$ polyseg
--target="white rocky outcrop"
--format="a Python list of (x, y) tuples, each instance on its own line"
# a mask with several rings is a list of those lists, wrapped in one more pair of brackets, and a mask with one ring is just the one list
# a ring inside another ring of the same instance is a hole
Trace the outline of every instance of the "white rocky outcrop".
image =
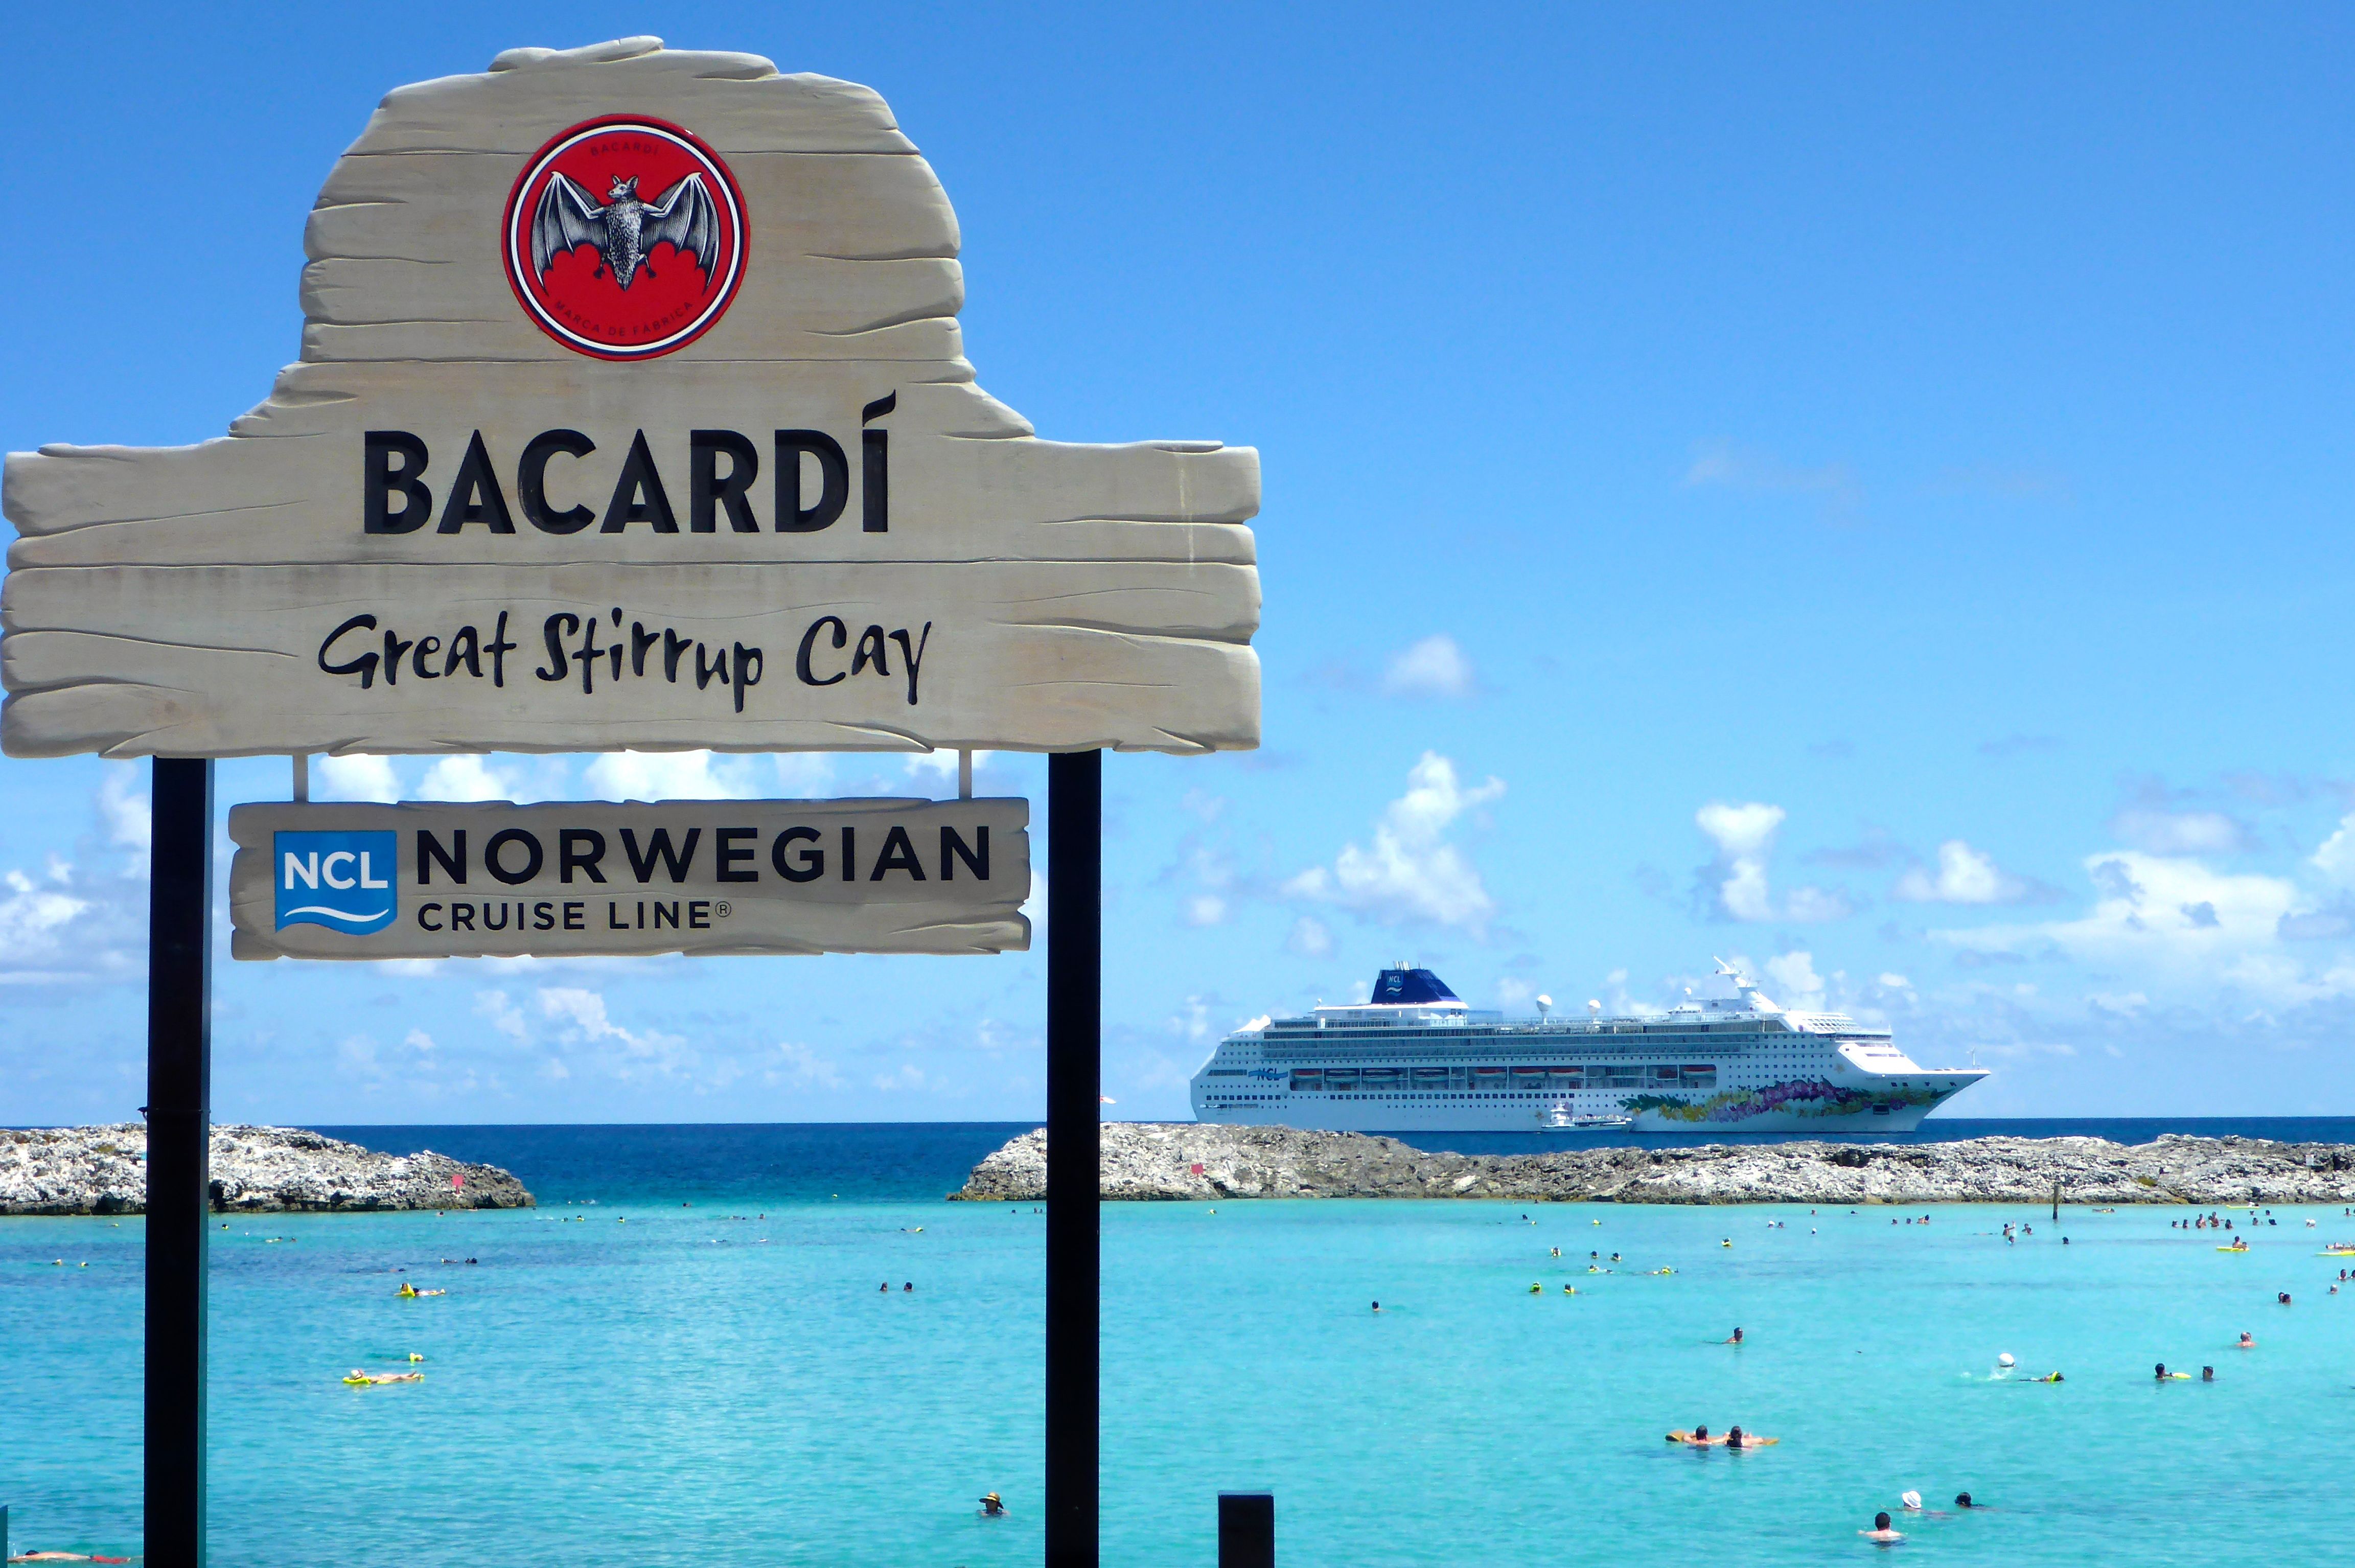
[[(1426, 1152), (1384, 1136), (1268, 1127), (1182, 1124), (1108, 1124), (1103, 1128), (1102, 1195), (1108, 1200), (1387, 1197), (1668, 1203), (1798, 1202), (1829, 1204), (2051, 1201), (2056, 1183), (2068, 1203), (2355, 1203), (2355, 1147), (2168, 1135), (2146, 1145), (2121, 1145), (2093, 1137), (1997, 1137), (1915, 1145), (1801, 1142), (1737, 1146), (1711, 1144), (1567, 1150), (1524, 1156), (1475, 1156)], [(1038, 1200), (1045, 1192), (1046, 1139), (1042, 1129), (1014, 1139), (979, 1163), (956, 1198), (971, 1200)]]
[[(465, 1163), (430, 1151), (410, 1156), (390, 1156), (301, 1129), (222, 1125), (211, 1129), (210, 1161), (214, 1209), (222, 1211), (444, 1210), (533, 1207), (534, 1198), (511, 1173), (496, 1167)], [(85, 1127), (0, 1131), (0, 1216), (143, 1213), (146, 1198), (146, 1128), (140, 1123)]]

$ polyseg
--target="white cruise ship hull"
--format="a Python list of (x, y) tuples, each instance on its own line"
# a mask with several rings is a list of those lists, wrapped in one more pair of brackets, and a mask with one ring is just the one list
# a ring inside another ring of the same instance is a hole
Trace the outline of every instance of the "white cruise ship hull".
[(1310, 1016), (1265, 1020), (1224, 1040), (1191, 1082), (1194, 1114), (1203, 1122), (1366, 1132), (1572, 1132), (1609, 1127), (1638, 1133), (1706, 1137), (1739, 1134), (1840, 1136), (1911, 1132), (1931, 1110), (1987, 1074), (1979, 1069), (1923, 1069), (1896, 1048), (1889, 1031), (1837, 1014), (1786, 1011), (1729, 969), (1721, 970), (1720, 992), (1662, 1014), (1612, 1019), (1508, 1020), (1470, 1010), (1428, 970), (1385, 969), (1368, 1005), (1319, 1008)]

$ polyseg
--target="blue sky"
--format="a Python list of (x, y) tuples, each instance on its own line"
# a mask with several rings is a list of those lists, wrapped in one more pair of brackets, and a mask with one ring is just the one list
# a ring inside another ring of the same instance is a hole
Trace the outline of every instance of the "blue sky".
[[(321, 180), (384, 90), (485, 65), (499, 48), (650, 32), (875, 86), (942, 176), (964, 231), (966, 347), (984, 386), (1059, 439), (1220, 438), (1262, 450), (1265, 749), (1244, 756), (1107, 760), (1106, 1083), (1123, 1115), (1182, 1115), (1185, 1081), (1220, 1032), (1256, 1015), (1356, 996), (1391, 956), (1432, 962), (1476, 1005), (1666, 1006), (1715, 954), (1746, 962), (1777, 998), (1886, 1019), (1923, 1062), (1993, 1068), (1957, 1115), (2355, 1112), (2355, 741), (2339, 693), (2350, 663), (2350, 122), (2355, 23), (2336, 10), (1685, 8), (488, 6), (381, 11), (45, 12), (16, 19), (5, 123), (25, 242), (10, 261), (0, 441), (184, 443), (219, 433), (296, 350), (302, 224)], [(219, 966), (217, 1114), (290, 1121), (1016, 1118), (1042, 1111), (1043, 950), (1021, 957)], [(0, 1124), (128, 1117), (142, 1100), (144, 764), (0, 762)], [(949, 793), (939, 758), (346, 760), (320, 794)], [(285, 763), (223, 763), (224, 799), (283, 797)], [(1044, 797), (1039, 759), (996, 755), (981, 787)]]

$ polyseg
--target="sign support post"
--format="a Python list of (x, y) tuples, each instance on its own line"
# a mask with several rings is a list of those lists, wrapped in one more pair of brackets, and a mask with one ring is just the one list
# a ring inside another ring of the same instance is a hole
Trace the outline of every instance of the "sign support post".
[(1048, 1117), (1045, 1418), (1045, 1563), (1048, 1568), (1097, 1568), (1099, 1548), (1100, 1179), (1101, 1128), (1101, 750), (1050, 754), (1049, 764), (1049, 859), (1047, 1084)]
[(146, 1561), (162, 1568), (203, 1568), (205, 1547), (208, 1325), (206, 1297), (209, 1182), (209, 1002), (214, 761), (156, 757), (152, 767), (149, 954), (147, 1218), (145, 1222), (144, 1531)]

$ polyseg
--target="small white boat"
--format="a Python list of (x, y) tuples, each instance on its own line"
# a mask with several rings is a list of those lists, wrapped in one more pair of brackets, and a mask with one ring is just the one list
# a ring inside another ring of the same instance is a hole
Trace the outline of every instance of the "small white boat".
[(1587, 1114), (1570, 1116), (1566, 1123), (1559, 1124), (1573, 1130), (1614, 1130), (1626, 1128), (1633, 1125), (1634, 1117), (1625, 1115), (1605, 1114)]

